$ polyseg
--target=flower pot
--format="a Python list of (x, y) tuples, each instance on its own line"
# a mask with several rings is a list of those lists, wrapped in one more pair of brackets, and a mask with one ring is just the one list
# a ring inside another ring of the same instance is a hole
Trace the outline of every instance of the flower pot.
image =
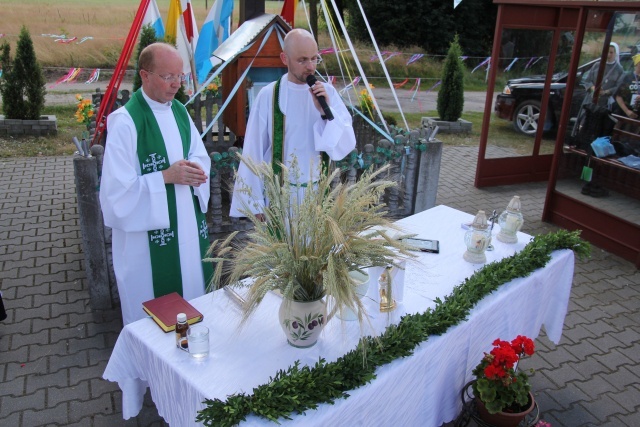
[(285, 298), (284, 297), (279, 310), (279, 316), (280, 324), (287, 338), (289, 344), (295, 347), (302, 348), (307, 348), (315, 345), (324, 326), (327, 320), (327, 314), (326, 303), (321, 299), (308, 302), (293, 301)]
[(517, 427), (526, 416), (533, 411), (535, 404), (534, 398), (531, 392), (529, 392), (529, 398), (530, 404), (525, 411), (516, 413), (500, 412), (493, 414), (488, 412), (484, 404), (477, 396), (475, 400), (479, 416), (482, 420), (496, 427)]

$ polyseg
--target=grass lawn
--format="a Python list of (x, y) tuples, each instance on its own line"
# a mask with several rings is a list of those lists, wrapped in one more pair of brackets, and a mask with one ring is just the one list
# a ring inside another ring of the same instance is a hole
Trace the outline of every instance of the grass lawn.
[(81, 124), (77, 123), (74, 116), (76, 109), (75, 105), (67, 106), (53, 106), (45, 107), (43, 115), (55, 115), (57, 119), (58, 133), (56, 136), (44, 137), (35, 137), (31, 136), (17, 137), (0, 137), (0, 158), (71, 155), (76, 149), (71, 137), (75, 136), (80, 139), (84, 128)]

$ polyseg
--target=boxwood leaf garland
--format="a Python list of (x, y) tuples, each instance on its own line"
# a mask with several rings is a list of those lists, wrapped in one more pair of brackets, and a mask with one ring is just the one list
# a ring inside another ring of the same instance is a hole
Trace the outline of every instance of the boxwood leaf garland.
[(245, 420), (247, 415), (252, 413), (276, 422), (279, 418), (290, 419), (291, 415), (305, 412), (323, 403), (333, 403), (336, 399), (349, 397), (348, 391), (363, 386), (376, 378), (375, 369), (398, 358), (410, 356), (415, 347), (432, 335), (442, 335), (450, 328), (466, 320), (472, 308), (483, 298), (511, 280), (528, 275), (547, 264), (554, 250), (571, 249), (580, 260), (590, 255), (590, 245), (579, 237), (580, 231), (559, 230), (553, 233), (537, 236), (520, 252), (496, 262), (489, 264), (466, 279), (442, 300), (436, 299), (436, 306), (418, 314), (404, 315), (397, 325), (390, 325), (380, 337), (363, 336), (356, 348), (330, 364), (322, 357), (313, 367), (303, 366), (297, 361), (287, 369), (278, 371), (267, 383), (254, 388), (252, 394), (239, 393), (229, 396), (225, 402), (219, 399), (205, 399), (207, 407), (198, 413), (196, 420), (207, 426), (231, 427)]

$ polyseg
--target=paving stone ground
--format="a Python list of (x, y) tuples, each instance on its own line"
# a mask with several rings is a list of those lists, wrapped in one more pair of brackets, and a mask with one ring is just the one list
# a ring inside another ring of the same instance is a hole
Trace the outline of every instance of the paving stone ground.
[[(122, 325), (119, 309), (92, 312), (85, 278), (71, 157), (0, 159), (0, 285), (8, 315), (0, 324), (0, 426), (165, 426), (148, 393), (141, 415), (125, 422), (121, 417), (121, 394), (117, 385), (101, 378)], [(537, 370), (531, 381), (544, 418), (554, 426), (640, 426), (640, 272), (631, 263), (595, 247), (592, 258), (576, 263), (573, 287), (563, 337), (559, 345), (552, 344), (543, 334), (536, 340), (537, 352), (522, 364)], [(437, 202), (473, 214), (479, 209), (502, 211), (514, 194), (521, 197), (525, 218), (524, 233), (537, 234), (552, 231), (555, 227), (540, 221), (547, 183), (538, 183), (478, 189), (473, 187), (477, 147), (447, 147), (444, 151)]]

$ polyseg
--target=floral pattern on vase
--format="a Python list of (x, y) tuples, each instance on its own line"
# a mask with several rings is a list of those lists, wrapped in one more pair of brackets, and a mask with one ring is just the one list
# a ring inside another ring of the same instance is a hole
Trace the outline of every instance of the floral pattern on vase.
[(284, 298), (279, 310), (279, 317), (280, 323), (290, 345), (301, 348), (307, 348), (315, 345), (327, 320), (327, 311), (325, 302), (321, 299), (308, 302), (292, 301)]

